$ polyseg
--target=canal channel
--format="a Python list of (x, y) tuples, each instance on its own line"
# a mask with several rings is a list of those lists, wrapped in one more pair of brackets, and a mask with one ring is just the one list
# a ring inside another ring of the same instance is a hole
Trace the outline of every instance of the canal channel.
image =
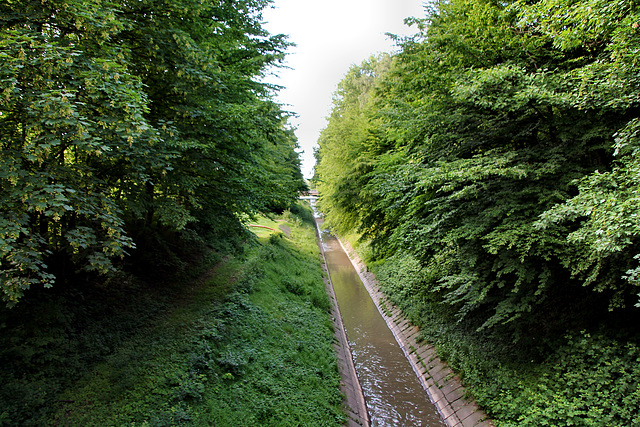
[[(359, 277), (347, 255), (337, 239), (326, 231), (321, 231), (320, 235), (331, 280), (352, 354), (358, 378), (363, 391), (371, 426), (417, 426), (432, 427), (445, 425), (416, 376), (409, 362), (402, 351)], [(322, 220), (318, 220), (318, 227), (322, 230)]]

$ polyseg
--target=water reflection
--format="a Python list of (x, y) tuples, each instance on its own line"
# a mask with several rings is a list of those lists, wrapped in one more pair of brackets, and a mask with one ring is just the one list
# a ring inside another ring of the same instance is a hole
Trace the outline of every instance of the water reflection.
[(328, 233), (322, 233), (322, 239), (329, 270), (351, 348), (357, 373), (366, 398), (372, 426), (445, 426), (435, 408), (431, 403), (406, 358), (359, 278), (350, 261), (337, 240)]

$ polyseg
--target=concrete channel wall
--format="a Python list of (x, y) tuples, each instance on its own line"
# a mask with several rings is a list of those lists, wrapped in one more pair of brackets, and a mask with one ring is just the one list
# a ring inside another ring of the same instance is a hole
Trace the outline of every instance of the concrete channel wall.
[(439, 359), (433, 346), (425, 343), (417, 343), (419, 329), (404, 318), (399, 308), (393, 305), (381, 291), (375, 276), (369, 272), (352, 247), (338, 239), (348, 257), (384, 319), (391, 330), (404, 353), (409, 360), (423, 387), (427, 392), (431, 401), (435, 405), (446, 425), (450, 427), (493, 427), (494, 425), (474, 401), (466, 399), (461, 381), (445, 363)]
[(357, 375), (350, 347), (329, 273), (319, 228), (316, 221), (316, 235), (318, 244), (323, 260), (323, 269), (326, 278), (325, 285), (329, 296), (332, 302), (332, 314), (336, 341), (334, 346), (338, 359), (341, 381), (341, 391), (345, 397), (343, 408), (347, 415), (346, 427), (370, 427), (370, 420), (363, 391)]

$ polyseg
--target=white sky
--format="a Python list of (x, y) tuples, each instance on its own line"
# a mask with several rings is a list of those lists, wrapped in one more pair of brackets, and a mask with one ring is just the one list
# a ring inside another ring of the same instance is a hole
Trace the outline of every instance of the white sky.
[(404, 19), (411, 16), (424, 17), (423, 0), (273, 0), (273, 7), (263, 11), (264, 27), (272, 34), (286, 34), (296, 46), (289, 49), (286, 64), (290, 69), (278, 69), (276, 77), (271, 77), (266, 81), (284, 86), (276, 99), (283, 104), (285, 109), (299, 115), (291, 119), (301, 148), (305, 151), (302, 155), (302, 170), (305, 177), (310, 178), (313, 173), (313, 148), (316, 144), (321, 130), (326, 126), (326, 117), (330, 115), (332, 95), (351, 65), (359, 64), (373, 54), (397, 50), (394, 44), (385, 34), (413, 35), (418, 29), (404, 25)]

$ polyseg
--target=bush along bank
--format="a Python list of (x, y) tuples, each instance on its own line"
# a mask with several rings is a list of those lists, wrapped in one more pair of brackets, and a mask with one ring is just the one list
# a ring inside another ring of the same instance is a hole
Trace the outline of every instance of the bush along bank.
[[(171, 306), (167, 305), (151, 320), (137, 326), (137, 331), (105, 355), (76, 381), (60, 378), (58, 382), (71, 384), (46, 396), (46, 405), (38, 407), (37, 403), (22, 402), (22, 406), (29, 404), (40, 412), (27, 414), (3, 392), (1, 425), (135, 425), (139, 426), (186, 425), (243, 426), (340, 426), (344, 421), (337, 363), (333, 348), (333, 329), (329, 313), (330, 302), (325, 292), (315, 233), (307, 212), (302, 217), (286, 212), (278, 222), (262, 219), (261, 223), (277, 230), (281, 224), (288, 234), (260, 231), (257, 242), (247, 247), (243, 255), (219, 264), (205, 280), (194, 282), (189, 290)], [(40, 384), (23, 379), (22, 389), (29, 391), (35, 400)], [(109, 328), (98, 332), (108, 340)], [(65, 365), (65, 358), (50, 362)]]

